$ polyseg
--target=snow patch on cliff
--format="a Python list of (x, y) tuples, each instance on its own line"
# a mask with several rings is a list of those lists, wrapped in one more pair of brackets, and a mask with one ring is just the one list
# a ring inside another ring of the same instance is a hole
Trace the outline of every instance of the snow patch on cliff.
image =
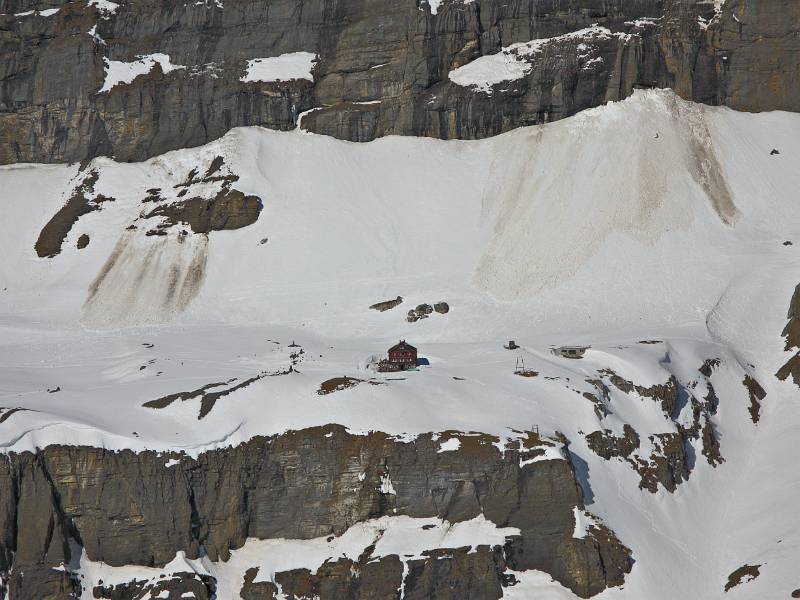
[(15, 17), (24, 17), (33, 15), (43, 17), (49, 17), (54, 15), (58, 13), (60, 9), (58, 8), (48, 8), (50, 9), (36, 10), (31, 10), (17, 13), (13, 13)]
[(303, 80), (313, 81), (312, 71), (315, 63), (318, 59), (316, 54), (303, 51), (284, 54), (276, 57), (251, 59), (247, 62), (245, 74), (241, 79), (242, 82), (275, 82), (280, 81)]
[(463, 87), (472, 87), (487, 94), (492, 94), (492, 86), (504, 82), (524, 78), (532, 69), (535, 60), (550, 44), (573, 40), (607, 39), (613, 37), (629, 39), (631, 35), (623, 33), (613, 33), (607, 28), (594, 25), (590, 27), (551, 38), (542, 38), (514, 44), (503, 48), (496, 54), (482, 56), (449, 72), (448, 77), (453, 83)]
[(95, 6), (98, 10), (102, 14), (104, 18), (108, 18), (117, 11), (120, 5), (116, 3), (109, 0), (89, 0), (88, 5), (91, 6)]
[(139, 56), (135, 61), (116, 61), (104, 58), (106, 75), (103, 85), (98, 93), (108, 92), (114, 87), (118, 85), (129, 84), (139, 76), (149, 74), (158, 63), (164, 73), (168, 73), (172, 71), (185, 68), (185, 66), (172, 64), (169, 55), (161, 53)]

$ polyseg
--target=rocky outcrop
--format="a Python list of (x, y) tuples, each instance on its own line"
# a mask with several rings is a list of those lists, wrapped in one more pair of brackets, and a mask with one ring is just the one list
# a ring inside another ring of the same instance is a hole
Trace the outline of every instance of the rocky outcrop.
[[(626, 97), (637, 87), (669, 87), (685, 98), (751, 111), (800, 109), (800, 80), (795, 67), (800, 61), (800, 6), (793, 0), (727, 0), (717, 13), (714, 3), (703, 0), (642, 0), (513, 2), (444, 0), (434, 11), (428, 1), (359, 0), (343, 4), (325, 0), (306, 1), (300, 10), (291, 0), (199, 2), (133, 0), (110, 9), (101, 4), (54, 1), (55, 14), (25, 13), (44, 7), (33, 0), (0, 0), (0, 50), (6, 59), (0, 67), (0, 163), (73, 161), (108, 154), (120, 160), (139, 160), (174, 149), (204, 144), (236, 126), (257, 125), (282, 130), (302, 128), (358, 142), (389, 134), (433, 136), (440, 138), (484, 138), (516, 127), (560, 119), (590, 107)], [(301, 51), (317, 55), (311, 77), (280, 81), (249, 81), (245, 76), (247, 61)], [(517, 78), (478, 86), (452, 80), (450, 74), (474, 61), (502, 53), (517, 63)], [(131, 81), (106, 82), (106, 72), (156, 52), (168, 57), (167, 62), (151, 60)], [(591, 36), (577, 33), (596, 25), (609, 33)], [(530, 40), (548, 40), (521, 49)]]
[(208, 233), (212, 231), (233, 230), (251, 225), (257, 220), (262, 208), (262, 202), (258, 197), (244, 194), (237, 190), (228, 190), (224, 189), (212, 198), (195, 197), (170, 204), (162, 204), (147, 214), (144, 218), (161, 217), (162, 221), (157, 228), (167, 228), (179, 224), (187, 224), (194, 233)]
[[(710, 378), (722, 362), (719, 358), (706, 359), (697, 371), (704, 377), (705, 395), (698, 381), (691, 380), (684, 386), (673, 375), (663, 384), (643, 386), (622, 378), (610, 369), (602, 369), (598, 372), (620, 391), (629, 394), (634, 393), (643, 398), (649, 398), (658, 401), (671, 429), (646, 436), (651, 449), (648, 455), (641, 452), (641, 435), (629, 424), (623, 424), (623, 435), (616, 435), (608, 429), (594, 431), (586, 436), (587, 446), (596, 454), (606, 460), (622, 460), (640, 475), (640, 488), (656, 493), (660, 485), (670, 492), (674, 492), (678, 485), (690, 478), (693, 462), (693, 443), (699, 440), (701, 453), (711, 467), (715, 467), (725, 462), (713, 418), (718, 409), (719, 399)], [(582, 395), (593, 402), (598, 420), (612, 414), (611, 390), (602, 379), (586, 379), (599, 393), (583, 392)], [(756, 423), (760, 407), (759, 400), (765, 396), (763, 389), (753, 378), (746, 374), (743, 383), (751, 394), (751, 415)]]
[(626, 458), (632, 454), (640, 445), (639, 437), (635, 430), (628, 423), (623, 426), (624, 436), (614, 436), (610, 430), (596, 431), (591, 433), (586, 436), (587, 443), (590, 449), (594, 451), (597, 455), (607, 460), (613, 457), (621, 457)]
[(394, 299), (379, 302), (372, 305), (369, 308), (380, 312), (384, 312), (393, 308), (397, 306), (403, 302), (402, 296), (398, 296)]
[[(800, 284), (795, 289), (792, 297), (787, 315), (788, 321), (782, 332), (782, 336), (786, 339), (785, 348), (786, 351), (790, 351), (800, 348)], [(796, 352), (778, 371), (775, 376), (781, 380), (785, 380), (791, 376), (793, 381), (796, 385), (800, 386), (800, 352)]]
[(743, 583), (746, 583), (755, 579), (760, 575), (760, 569), (761, 565), (750, 565), (746, 564), (732, 572), (729, 576), (724, 588), (725, 593), (729, 591), (733, 588)]
[(664, 433), (647, 436), (654, 450), (648, 458), (634, 454), (640, 447), (640, 437), (630, 425), (624, 424), (624, 436), (615, 436), (609, 431), (596, 431), (586, 436), (588, 446), (599, 456), (607, 460), (617, 456), (625, 461), (640, 475), (640, 487), (654, 493), (657, 492), (659, 483), (670, 492), (674, 492), (678, 485), (688, 478), (690, 471), (686, 454), (684, 437), (679, 433)]
[(766, 392), (760, 384), (754, 378), (747, 374), (742, 383), (748, 391), (750, 402), (749, 413), (754, 424), (758, 423), (760, 419), (761, 401), (763, 401), (766, 396)]
[(668, 381), (663, 384), (657, 384), (649, 387), (638, 385), (619, 376), (613, 371), (609, 369), (603, 369), (598, 372), (607, 376), (610, 382), (620, 390), (628, 394), (634, 391), (641, 396), (654, 399), (660, 403), (662, 410), (667, 417), (673, 419), (677, 416), (679, 384), (675, 377), (671, 376)]
[(140, 581), (136, 580), (126, 583), (114, 585), (99, 585), (94, 587), (92, 591), (94, 598), (112, 600), (138, 600), (146, 598), (158, 598), (162, 600), (182, 600), (188, 598), (196, 600), (214, 600), (215, 596), (216, 583), (212, 577), (195, 573), (179, 572), (153, 582)]
[(253, 567), (246, 571), (244, 577), (243, 585), (240, 591), (240, 597), (243, 600), (272, 600), (276, 598), (278, 591), (277, 587), (273, 582), (267, 581), (255, 581), (259, 571), (259, 567)]
[[(39, 257), (52, 257), (60, 253), (64, 241), (74, 225), (83, 215), (99, 210), (103, 202), (114, 200), (112, 198), (95, 193), (94, 188), (99, 176), (97, 170), (90, 170), (81, 179), (66, 202), (45, 225), (41, 231), (35, 244), (34, 249)], [(77, 243), (79, 249), (88, 245), (89, 239), (84, 233)], [(81, 242), (85, 236), (85, 243)]]
[(788, 321), (782, 332), (782, 336), (786, 339), (785, 350), (789, 351), (795, 348), (800, 348), (800, 283), (795, 289), (791, 299), (787, 317)]
[(670, 492), (674, 492), (679, 484), (687, 480), (690, 473), (689, 461), (686, 450), (686, 441), (683, 435), (679, 433), (664, 433), (647, 436), (654, 449), (647, 461), (636, 456), (631, 462), (641, 477), (640, 488), (646, 489), (654, 493), (657, 491), (659, 483)]
[[(355, 523), (382, 516), (438, 517), (454, 523), (482, 516), (499, 526), (519, 528), (520, 535), (509, 538), (503, 549), (489, 548), (472, 553), (451, 552), (446, 560), (411, 562), (406, 587), (421, 599), (456, 580), (464, 597), (491, 598), (506, 580), (505, 570), (543, 570), (584, 598), (621, 582), (631, 567), (630, 552), (610, 532), (574, 539), (573, 507), (582, 506), (581, 491), (568, 460), (521, 461), (521, 456), (532, 449), (513, 446), (501, 454), (491, 436), (464, 436), (459, 451), (440, 452), (436, 436), (424, 435), (408, 443), (381, 433), (353, 436), (340, 426), (326, 426), (252, 440), (239, 446), (206, 452), (194, 459), (181, 455), (166, 456), (150, 452), (112, 452), (97, 448), (53, 446), (36, 453), (13, 454), (0, 464), (0, 575), (15, 599), (66, 598), (81, 586), (72, 569), (80, 556), (109, 565), (164, 566), (182, 550), (190, 560), (204, 554), (211, 561), (225, 560), (249, 538), (311, 538), (341, 534)], [(285, 573), (280, 580), (298, 589), (354, 586), (344, 566), (333, 562), (317, 573)], [(375, 566), (375, 587), (362, 597), (379, 598), (397, 572), (397, 563), (388, 556)], [(189, 582), (158, 583), (185, 591), (201, 584), (213, 593), (212, 582), (193, 579)], [(269, 586), (257, 585), (254, 574), (242, 594), (267, 593)], [(133, 598), (119, 587), (101, 592), (112, 598)]]

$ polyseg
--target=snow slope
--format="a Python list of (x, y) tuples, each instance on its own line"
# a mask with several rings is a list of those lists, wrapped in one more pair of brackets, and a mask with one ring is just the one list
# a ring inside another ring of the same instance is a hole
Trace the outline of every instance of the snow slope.
[[(397, 138), (354, 144), (304, 133), (241, 128), (202, 148), (176, 151), (137, 165), (93, 160), (100, 174), (95, 190), (116, 199), (79, 219), (55, 258), (38, 259), (32, 247), (44, 223), (61, 207), (82, 174), (73, 166), (16, 165), (0, 168), (3, 219), (0, 249), (0, 407), (24, 408), (0, 424), (0, 445), (11, 452), (60, 443), (195, 453), (265, 434), (334, 422), (356, 431), (380, 430), (401, 436), (444, 430), (483, 431), (506, 439), (535, 425), (546, 435), (561, 430), (583, 469), (589, 512), (602, 518), (633, 551), (636, 563), (623, 588), (606, 590), (601, 598), (785, 598), (799, 586), (800, 526), (794, 514), (800, 485), (794, 432), (800, 423), (797, 388), (772, 376), (785, 359), (780, 336), (792, 291), (800, 279), (797, 245), (783, 245), (800, 233), (800, 115), (784, 113), (746, 114), (694, 105), (663, 91), (647, 91), (569, 119), (476, 142)], [(648, 435), (676, 431), (655, 402), (611, 388), (612, 413), (601, 419), (584, 395), (606, 368), (641, 386), (702, 381), (697, 369), (710, 357), (722, 360), (710, 378), (721, 402), (714, 420), (725, 462), (713, 469), (698, 453), (692, 475), (673, 492), (640, 490), (636, 473), (622, 461), (604, 461), (589, 449), (583, 436), (601, 428), (621, 436), (626, 422), (639, 432), (646, 453)], [(263, 199), (264, 209), (254, 225), (179, 242), (177, 226), (166, 236), (136, 236), (125, 229), (143, 210), (142, 200), (149, 188), (173, 189), (195, 167), (205, 168), (218, 154), (239, 178), (235, 188)], [(282, 371), (292, 365), (296, 374), (261, 378), (221, 399), (209, 414), (198, 421), (199, 399), (176, 402), (161, 410), (141, 406), (147, 401), (210, 384)], [(368, 363), (400, 338), (415, 344), (432, 365), (402, 378), (369, 370)], [(205, 260), (201, 287), (186, 303), (161, 303), (168, 273), (188, 271), (199, 252)], [(569, 598), (571, 594), (541, 574), (527, 573), (507, 596)], [(320, 397), (316, 392), (323, 380), (341, 376), (385, 379), (386, 386), (360, 385)], [(758, 425), (750, 420), (744, 374), (757, 378), (767, 392)], [(128, 248), (109, 283), (87, 302), (89, 287), (117, 247)], [(763, 564), (760, 578), (722, 593), (729, 572), (744, 564)], [(404, 313), (420, 303), (449, 302), (451, 312), (408, 324)], [(554, 357), (550, 345), (591, 344), (584, 360)], [(399, 295), (403, 304), (382, 314), (367, 307)], [(530, 378), (514, 375), (516, 359), (540, 375)], [(80, 251), (74, 243), (85, 232), (92, 242)], [(522, 346), (517, 352), (502, 349), (509, 338)]]

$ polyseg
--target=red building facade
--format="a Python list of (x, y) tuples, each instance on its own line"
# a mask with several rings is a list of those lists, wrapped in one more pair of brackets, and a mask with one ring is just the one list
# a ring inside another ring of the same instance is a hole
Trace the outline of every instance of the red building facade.
[(403, 340), (402, 340), (388, 350), (388, 362), (392, 365), (397, 365), (398, 370), (404, 370), (417, 367), (417, 349)]

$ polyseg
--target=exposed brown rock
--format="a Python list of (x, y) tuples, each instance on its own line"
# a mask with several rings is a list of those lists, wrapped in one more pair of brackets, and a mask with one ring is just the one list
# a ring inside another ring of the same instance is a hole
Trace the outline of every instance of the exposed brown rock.
[(268, 581), (258, 582), (254, 581), (259, 571), (258, 567), (248, 569), (245, 573), (243, 586), (240, 592), (240, 598), (243, 600), (274, 600), (277, 596), (278, 591), (277, 586), (273, 583)]
[(503, 597), (502, 586), (509, 576), (503, 574), (507, 567), (500, 547), (479, 546), (474, 552), (469, 552), (466, 548), (450, 550), (439, 550), (427, 552), (430, 558), (409, 561), (408, 572), (404, 581), (404, 598), (416, 600), (425, 600), (435, 598), (462, 598), (466, 600), (494, 600)]
[(758, 577), (760, 573), (759, 570), (761, 565), (748, 565), (746, 564), (732, 572), (729, 576), (728, 580), (724, 588), (725, 592), (727, 592), (734, 587), (742, 583), (746, 583)]
[(757, 381), (748, 374), (746, 374), (743, 381), (743, 385), (747, 388), (749, 395), (751, 404), (749, 410), (753, 423), (757, 424), (760, 418), (761, 401), (766, 397), (766, 392)]
[(395, 299), (383, 301), (377, 303), (370, 306), (369, 308), (382, 312), (389, 310), (401, 304), (403, 300), (401, 296), (397, 296)]
[(714, 416), (717, 412), (719, 404), (719, 399), (713, 386), (710, 381), (707, 384), (707, 392), (704, 398), (704, 402), (707, 413)]
[(619, 457), (626, 458), (639, 448), (640, 442), (639, 436), (636, 432), (629, 424), (625, 424), (623, 430), (625, 435), (621, 437), (614, 436), (610, 430), (596, 431), (591, 433), (586, 436), (587, 443), (590, 449), (603, 458), (608, 460), (614, 457)]
[(399, 600), (401, 587), (403, 582), (403, 565), (397, 556), (389, 556), (378, 559), (370, 558), (370, 553), (366, 552), (357, 562), (347, 559), (341, 559), (325, 563), (313, 574), (307, 568), (277, 573), (274, 579), (289, 598), (335, 598), (359, 600)]
[(649, 436), (650, 441), (656, 446), (656, 450), (651, 455), (648, 462), (638, 457), (628, 460), (641, 476), (640, 488), (647, 489), (652, 492), (657, 492), (659, 482), (670, 492), (674, 492), (678, 484), (688, 479), (690, 471), (685, 448), (685, 441), (681, 433), (663, 433)]
[(702, 428), (702, 453), (706, 458), (709, 464), (715, 467), (724, 462), (721, 452), (719, 441), (715, 430), (710, 420), (706, 419)]
[[(257, 196), (246, 196), (240, 191), (223, 189), (212, 199), (207, 199), (196, 197), (170, 204), (160, 205), (147, 214), (146, 218), (158, 216), (163, 217), (163, 223), (158, 227), (167, 227), (182, 223), (188, 224), (194, 233), (208, 233), (212, 231), (233, 230), (248, 226), (256, 221), (262, 208), (262, 201)], [(158, 234), (158, 230), (154, 230), (154, 234)]]
[(539, 372), (527, 369), (519, 369), (514, 372), (514, 374), (520, 376), (530, 378), (537, 377), (539, 374)]
[(677, 380), (674, 375), (670, 377), (668, 381), (663, 384), (658, 384), (648, 387), (638, 385), (619, 376), (612, 369), (601, 369), (600, 373), (607, 376), (609, 380), (615, 387), (628, 394), (634, 391), (641, 396), (651, 398), (660, 402), (663, 411), (667, 417), (673, 419), (677, 417), (675, 413), (678, 401), (678, 391), (679, 385)]
[(385, 383), (377, 380), (366, 380), (345, 376), (328, 379), (321, 383), (316, 393), (320, 395), (325, 395), (353, 387), (361, 383), (368, 383), (372, 385), (385, 385)]
[(12, 408), (0, 407), (0, 424), (6, 421), (14, 414), (18, 412), (32, 410), (27, 408), (18, 407)]
[(685, 441), (683, 433), (662, 433), (649, 436), (649, 440), (654, 444), (656, 450), (646, 459), (633, 453), (640, 448), (640, 437), (630, 425), (624, 424), (624, 436), (615, 436), (608, 430), (592, 432), (586, 436), (588, 447), (599, 456), (607, 460), (617, 457), (624, 460), (641, 476), (640, 487), (656, 494), (659, 483), (670, 492), (674, 492), (678, 485), (688, 478), (690, 471), (685, 448)]
[[(73, 226), (80, 217), (90, 212), (100, 210), (101, 203), (113, 199), (99, 194), (94, 196), (94, 187), (99, 177), (99, 173), (93, 169), (87, 173), (75, 188), (64, 206), (55, 213), (41, 231), (34, 247), (39, 257), (52, 257), (60, 253), (63, 243)], [(78, 241), (78, 248), (84, 248), (89, 239), (84, 233)], [(81, 241), (85, 236), (85, 244), (81, 245)]]
[(413, 310), (419, 315), (430, 315), (434, 310), (432, 306), (424, 303), (419, 305)]
[(790, 306), (787, 315), (788, 321), (781, 334), (786, 340), (785, 350), (791, 350), (795, 348), (800, 348), (800, 283), (796, 287), (790, 302)]
[[(200, 398), (200, 408), (198, 414), (198, 420), (204, 418), (211, 411), (218, 400), (248, 386), (262, 378), (268, 376), (286, 375), (294, 371), (290, 366), (289, 370), (272, 373), (262, 373), (258, 375), (244, 380), (231, 386), (237, 379), (232, 379), (225, 382), (211, 383), (192, 391), (171, 394), (143, 403), (143, 407), (159, 409), (165, 408), (177, 400), (185, 401)], [(221, 387), (225, 389), (213, 391), (209, 390)]]
[(610, 402), (610, 391), (604, 382), (600, 379), (587, 379), (586, 381), (594, 386), (597, 391), (596, 395), (590, 392), (583, 392), (582, 395), (593, 403), (596, 416), (600, 419), (610, 414), (608, 406)]
[(216, 582), (212, 577), (191, 572), (181, 572), (153, 581), (135, 581), (114, 586), (97, 586), (92, 590), (94, 598), (113, 600), (137, 600), (147, 598), (157, 598), (167, 600), (185, 600), (191, 598), (198, 600), (215, 600)]
[(795, 384), (800, 388), (800, 353), (797, 353), (791, 358), (780, 368), (776, 374), (776, 377), (781, 380), (786, 380), (790, 375)]
[(710, 359), (706, 359), (703, 364), (698, 370), (702, 374), (706, 377), (710, 377), (715, 369), (720, 366), (721, 360), (718, 358), (712, 358)]

